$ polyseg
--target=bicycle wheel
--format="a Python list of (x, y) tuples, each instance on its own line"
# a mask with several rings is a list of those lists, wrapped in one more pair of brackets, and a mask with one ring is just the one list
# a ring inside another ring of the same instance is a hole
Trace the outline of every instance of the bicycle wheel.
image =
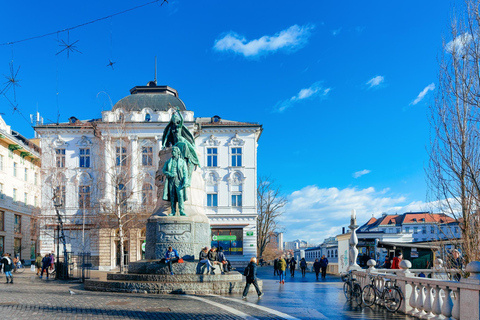
[(20, 265), (19, 267), (18, 265), (16, 272), (21, 273), (22, 273), (26, 270), (25, 269), (24, 265)]
[(352, 287), (351, 289), (351, 284), (349, 282), (345, 282), (343, 288), (344, 294), (347, 300), (347, 301), (351, 299), (351, 293), (352, 291), (351, 292)]
[(373, 285), (368, 285), (364, 287), (362, 291), (362, 299), (363, 303), (367, 306), (371, 306), (375, 303), (376, 299), (376, 291)]
[(400, 307), (403, 299), (400, 290), (394, 287), (390, 288), (387, 288), (385, 294), (384, 298), (385, 304), (386, 309), (391, 312), (396, 312)]
[(362, 289), (359, 283), (354, 283), (352, 293), (352, 301), (357, 305), (361, 305), (362, 303)]

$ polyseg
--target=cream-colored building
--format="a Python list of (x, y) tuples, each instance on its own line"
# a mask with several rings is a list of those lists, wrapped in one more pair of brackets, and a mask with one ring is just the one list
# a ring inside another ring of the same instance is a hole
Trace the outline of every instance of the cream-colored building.
[(41, 152), (40, 148), (17, 132), (11, 129), (0, 115), (0, 254), (6, 252), (28, 261), (35, 258), (38, 246), (36, 222), (40, 212), (40, 156)]
[[(257, 144), (263, 128), (260, 124), (225, 120), (217, 116), (206, 118), (194, 118), (194, 111), (188, 110), (175, 89), (151, 82), (146, 86), (137, 86), (129, 90), (131, 94), (118, 101), (111, 110), (103, 111), (101, 119), (81, 121), (71, 116), (68, 123), (38, 125), (34, 128), (41, 138), (43, 183), (42, 196), (42, 215), (45, 219), (41, 231), (42, 252), (56, 250), (56, 241), (53, 231), (56, 227), (56, 211), (52, 200), (56, 192), (61, 203), (57, 207), (63, 222), (68, 251), (76, 253), (84, 251), (92, 253), (92, 264), (102, 270), (109, 270), (118, 266), (123, 255), (125, 263), (142, 259), (144, 255), (145, 228), (146, 218), (151, 215), (156, 204), (158, 181), (155, 181), (163, 132), (178, 107), (184, 119), (184, 124), (194, 136), (200, 165), (199, 170), (205, 183), (204, 205), (212, 230), (212, 246), (222, 246), (232, 262), (244, 263), (256, 254), (256, 218)], [(119, 210), (134, 213), (135, 219), (126, 226), (124, 253), (120, 252), (120, 235), (111, 214), (119, 197), (126, 197), (125, 203)]]

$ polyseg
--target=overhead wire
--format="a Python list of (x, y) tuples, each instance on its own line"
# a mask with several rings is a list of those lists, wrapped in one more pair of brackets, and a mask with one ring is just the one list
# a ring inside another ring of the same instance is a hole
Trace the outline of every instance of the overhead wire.
[(78, 25), (48, 33), (27, 38), (10, 42), (0, 43), (0, 46), (9, 45), (22, 42), (28, 41), (45, 37), (53, 35), (58, 33), (62, 33), (91, 24), (110, 18), (116, 16), (141, 8), (158, 2), (162, 1), (161, 5), (163, 5), (166, 1), (168, 4), (168, 0), (155, 0), (121, 11), (110, 15), (86, 22)]

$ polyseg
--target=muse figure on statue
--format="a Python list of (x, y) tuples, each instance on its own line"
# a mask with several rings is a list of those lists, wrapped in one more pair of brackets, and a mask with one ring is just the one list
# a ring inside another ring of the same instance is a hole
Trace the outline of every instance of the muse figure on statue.
[(182, 158), (186, 161), (188, 172), (186, 187), (190, 186), (190, 181), (192, 173), (197, 166), (199, 166), (199, 161), (195, 149), (195, 143), (193, 135), (190, 132), (183, 124), (184, 120), (178, 107), (177, 108), (176, 113), (173, 114), (169, 123), (165, 128), (162, 139), (162, 147), (164, 148), (172, 146), (178, 147)]
[(165, 164), (163, 168), (163, 172), (166, 176), (163, 196), (163, 200), (171, 202), (171, 211), (170, 216), (174, 216), (176, 212), (176, 208), (177, 202), (180, 215), (185, 217), (184, 208), (184, 201), (188, 200), (186, 190), (188, 178), (188, 169), (185, 160), (181, 158), (180, 150), (175, 145), (172, 149), (172, 157)]

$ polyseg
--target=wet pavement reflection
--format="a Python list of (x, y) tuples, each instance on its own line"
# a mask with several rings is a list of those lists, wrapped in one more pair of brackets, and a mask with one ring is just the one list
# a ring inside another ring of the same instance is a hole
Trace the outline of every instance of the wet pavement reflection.
[(285, 284), (280, 284), (278, 278), (273, 276), (273, 266), (258, 267), (258, 277), (263, 280), (263, 288), (265, 295), (261, 300), (257, 300), (256, 295), (252, 294), (248, 296), (248, 302), (253, 303), (274, 309), (300, 319), (379, 319), (410, 320), (415, 318), (399, 313), (392, 314), (385, 309), (377, 306), (371, 308), (363, 306), (357, 307), (347, 302), (343, 293), (343, 283), (339, 276), (327, 275), (326, 280), (321, 279), (317, 281), (314, 273), (307, 272), (305, 277), (302, 277), (301, 272), (295, 272), (295, 276), (291, 277), (288, 270)]

